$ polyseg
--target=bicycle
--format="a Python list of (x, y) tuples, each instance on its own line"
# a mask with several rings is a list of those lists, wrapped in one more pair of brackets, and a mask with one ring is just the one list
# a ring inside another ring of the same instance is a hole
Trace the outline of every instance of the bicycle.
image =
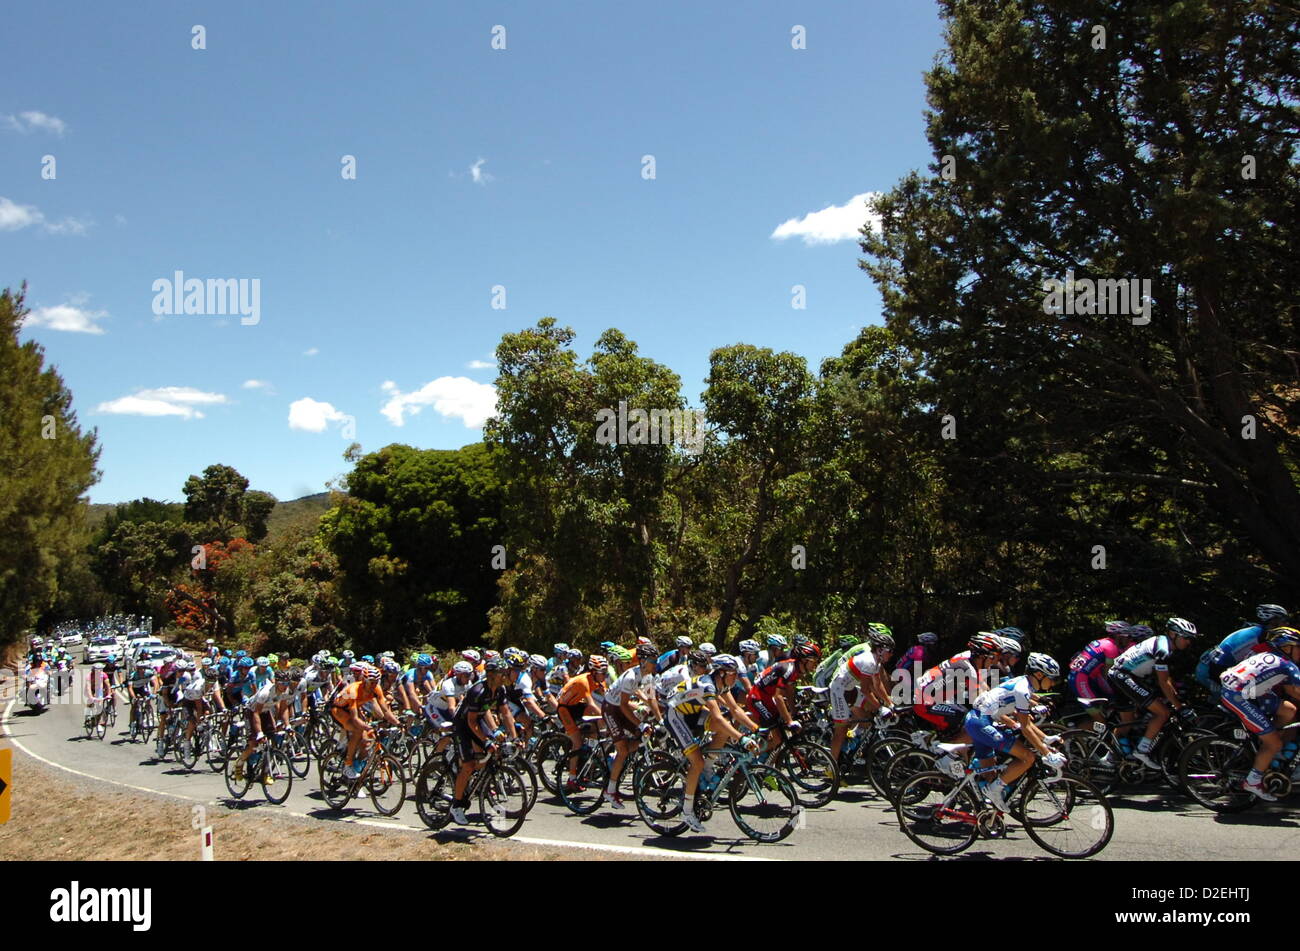
[(132, 701), (129, 728), (129, 740), (134, 743), (138, 737), (147, 743), (156, 725), (156, 715), (151, 697), (137, 697)]
[(401, 809), (407, 797), (404, 769), (400, 761), (389, 749), (401, 729), (389, 727), (377, 730), (367, 749), (364, 765), (355, 779), (344, 776), (346, 743), (332, 750), (319, 763), (319, 779), (321, 795), (332, 809), (340, 811), (364, 789), (368, 793), (376, 811), (385, 816), (395, 816)]
[(286, 754), (268, 742), (264, 734), (255, 743), (254, 749), (245, 762), (241, 777), (235, 775), (240, 757), (233, 748), (229, 751), (224, 768), (225, 782), (233, 798), (242, 800), (254, 782), (262, 784), (264, 797), (273, 804), (284, 804), (292, 789), (293, 775)]
[[(1262, 801), (1242, 788), (1243, 781), (1252, 769), (1259, 750), (1258, 737), (1237, 726), (1231, 739), (1210, 735), (1195, 741), (1183, 752), (1178, 769), (1180, 783), (1196, 802), (1218, 813), (1227, 814), (1242, 812), (1252, 808)], [(1261, 784), (1265, 790), (1282, 799), (1292, 794), (1300, 777), (1300, 749), (1284, 760), (1279, 754), (1280, 766), (1271, 766), (1264, 774)]]
[[(1063, 748), (1074, 774), (1097, 785), (1107, 795), (1122, 784), (1137, 784), (1146, 780), (1151, 773), (1150, 769), (1130, 756), (1116, 735), (1118, 729), (1128, 727), (1126, 738), (1139, 737), (1153, 716), (1149, 711), (1127, 724), (1117, 718), (1118, 708), (1109, 707), (1111, 697), (1080, 702), (1086, 707), (1105, 709), (1106, 720), (1092, 722), (1088, 729), (1079, 728), (1067, 729), (1062, 735)], [(1159, 775), (1165, 783), (1176, 788), (1180, 787), (1179, 764), (1184, 751), (1196, 740), (1215, 734), (1177, 716), (1172, 716), (1156, 738), (1149, 755), (1160, 765)]]
[(96, 738), (102, 741), (105, 737), (107, 730), (107, 700), (103, 697), (98, 696), (92, 698), (90, 705), (83, 724), (87, 738)]
[[(525, 777), (510, 761), (518, 758), (518, 747), (506, 740), (479, 760), (483, 765), (472, 773), (466, 789), (466, 799), (472, 801), (477, 798), (480, 819), (495, 837), (511, 837), (521, 828), (529, 810)], [(452, 799), (461, 761), (456, 744), (452, 744), (443, 756), (432, 758), (425, 763), (416, 782), (415, 797), (417, 812), (427, 827), (434, 831), (444, 828), (451, 820)]]
[[(748, 838), (761, 843), (778, 842), (790, 835), (803, 812), (792, 783), (774, 767), (757, 763), (756, 755), (731, 745), (714, 750), (702, 749), (704, 756), (724, 759), (726, 767), (709, 782), (701, 775), (694, 799), (694, 814), (702, 822), (708, 821), (725, 796), (727, 806), (736, 825)], [(687, 770), (684, 762), (649, 767), (640, 778), (635, 798), (639, 816), (655, 834), (672, 837), (679, 835), (689, 827), (679, 817), (684, 813)]]
[[(1051, 771), (1039, 759), (1017, 782), (1007, 800), (1012, 817), (1018, 818), (1029, 837), (1044, 850), (1063, 859), (1087, 858), (1100, 852), (1109, 843), (1113, 830), (1113, 815), (1107, 798), (1093, 785), (1068, 773)], [(985, 800), (976, 777), (991, 772), (1002, 773), (1010, 763), (1004, 762), (988, 768), (966, 766), (960, 779), (939, 771), (926, 771), (910, 777), (898, 791), (895, 809), (900, 827), (910, 840), (927, 851), (939, 855), (956, 855), (970, 846), (977, 837), (1000, 838), (1006, 836), (1005, 816)]]

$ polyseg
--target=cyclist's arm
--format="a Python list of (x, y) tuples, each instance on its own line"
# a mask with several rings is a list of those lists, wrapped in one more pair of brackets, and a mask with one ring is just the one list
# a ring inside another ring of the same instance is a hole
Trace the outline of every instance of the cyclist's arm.
[(883, 706), (887, 707), (891, 705), (891, 699), (887, 690), (884, 685), (885, 679), (885, 674), (883, 669), (869, 678), (868, 690), (863, 692), (873, 697), (879, 706)]
[(733, 741), (738, 741), (742, 740), (742, 734), (726, 720), (716, 698), (710, 697), (703, 702), (710, 715), (709, 725), (718, 733)]
[(1182, 706), (1172, 679), (1167, 669), (1159, 669), (1155, 670), (1157, 682), (1166, 700), (1176, 709), (1180, 709)]
[(1048, 756), (1052, 752), (1046, 745), (1044, 733), (1033, 723), (1030, 713), (1017, 711), (1014, 723), (1018, 723), (1023, 738), (1043, 756)]
[(728, 691), (720, 695), (723, 703), (730, 712), (733, 719), (737, 726), (742, 728), (748, 732), (757, 732), (758, 726), (748, 716), (740, 704), (731, 693)]
[(790, 713), (784, 696), (782, 690), (774, 693), (773, 698), (779, 714), (783, 723), (788, 726), (794, 719)]

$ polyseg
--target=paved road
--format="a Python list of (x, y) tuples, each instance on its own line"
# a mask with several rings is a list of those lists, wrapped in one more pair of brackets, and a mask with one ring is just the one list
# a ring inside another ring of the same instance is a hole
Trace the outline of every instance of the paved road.
[[(862, 859), (923, 860), (933, 858), (912, 844), (900, 831), (892, 812), (863, 788), (853, 787), (831, 806), (806, 813), (806, 824), (781, 843), (762, 846), (740, 839), (729, 814), (718, 814), (706, 825), (707, 835), (666, 839), (653, 835), (636, 816), (634, 805), (622, 814), (606, 808), (586, 820), (572, 816), (557, 802), (541, 798), (516, 839), (533, 844), (578, 845), (627, 854), (675, 854), (681, 858), (839, 860)], [(110, 734), (104, 741), (84, 739), (81, 706), (58, 703), (38, 718), (27, 715), (21, 704), (2, 703), (4, 743), (49, 762), (101, 780), (205, 803), (211, 808), (255, 809), (272, 813), (282, 810), (326, 820), (425, 830), (410, 803), (397, 817), (388, 820), (371, 812), (369, 800), (354, 801), (342, 818), (327, 808), (317, 792), (315, 767), (305, 780), (295, 779), (290, 799), (281, 807), (259, 800), (255, 786), (244, 803), (231, 800), (221, 776), (208, 770), (201, 760), (193, 774), (172, 762), (155, 763), (151, 746)], [(1300, 816), (1294, 808), (1273, 806), (1222, 819), (1190, 802), (1152, 789), (1114, 801), (1115, 829), (1111, 844), (1096, 860), (1291, 860), (1300, 855)], [(961, 858), (1044, 859), (1049, 857), (1016, 828), (1003, 841), (978, 840)], [(461, 830), (438, 833), (449, 840), (483, 833)]]

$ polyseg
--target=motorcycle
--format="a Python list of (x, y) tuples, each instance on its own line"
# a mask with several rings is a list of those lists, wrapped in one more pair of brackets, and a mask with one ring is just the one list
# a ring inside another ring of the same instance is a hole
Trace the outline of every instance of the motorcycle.
[(28, 707), (37, 714), (44, 712), (49, 706), (49, 674), (42, 668), (41, 670), (29, 672), (25, 679), (25, 687), (24, 700)]

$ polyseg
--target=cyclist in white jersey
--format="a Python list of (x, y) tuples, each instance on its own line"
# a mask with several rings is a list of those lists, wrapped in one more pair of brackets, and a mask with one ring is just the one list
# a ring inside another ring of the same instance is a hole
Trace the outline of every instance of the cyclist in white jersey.
[[(1117, 657), (1107, 675), (1116, 692), (1131, 699), (1139, 710), (1149, 709), (1152, 714), (1144, 735), (1130, 756), (1150, 769), (1159, 770), (1160, 766), (1150, 755), (1156, 738), (1171, 716), (1171, 710), (1186, 718), (1192, 717), (1192, 711), (1181, 700), (1168, 671), (1169, 659), (1174, 651), (1188, 649), (1194, 643), (1192, 634), (1182, 627), (1172, 628), (1173, 636), (1157, 635), (1146, 625), (1133, 625), (1132, 630), (1140, 639)], [(1121, 715), (1122, 722), (1131, 722), (1137, 717), (1136, 711), (1124, 711)], [(1156, 683), (1152, 686), (1150, 679), (1153, 673)], [(1163, 699), (1156, 694), (1157, 687)]]

